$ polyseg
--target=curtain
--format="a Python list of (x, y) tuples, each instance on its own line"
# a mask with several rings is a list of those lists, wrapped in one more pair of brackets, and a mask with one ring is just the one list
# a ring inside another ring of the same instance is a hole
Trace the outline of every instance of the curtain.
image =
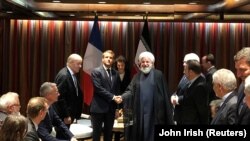
[[(9, 91), (14, 91), (20, 94), (20, 100), (22, 107), (21, 111), (24, 112), (28, 101), (31, 97), (39, 96), (39, 89), (41, 84), (46, 81), (54, 81), (55, 76), (60, 69), (65, 66), (67, 57), (72, 53), (79, 53), (83, 58), (87, 45), (89, 36), (93, 25), (93, 21), (71, 21), (49, 20), (21, 20), (15, 19), (11, 20), (5, 19), (0, 19), (0, 26), (0, 95)], [(250, 46), (250, 23), (215, 23), (193, 22), (149, 22), (149, 30), (150, 34), (152, 51), (156, 58), (155, 67), (163, 72), (167, 80), (170, 92), (174, 92), (177, 86), (179, 80), (183, 74), (183, 58), (186, 53), (195, 52), (201, 57), (206, 54), (211, 53), (215, 55), (217, 68), (226, 68), (234, 71), (234, 64), (233, 57), (237, 51), (243, 47)], [(100, 29), (104, 50), (111, 49), (118, 55), (123, 55), (128, 59), (130, 67), (132, 68), (133, 63), (143, 26), (144, 22), (106, 21), (99, 21)], [(81, 71), (79, 79), (83, 73)]]

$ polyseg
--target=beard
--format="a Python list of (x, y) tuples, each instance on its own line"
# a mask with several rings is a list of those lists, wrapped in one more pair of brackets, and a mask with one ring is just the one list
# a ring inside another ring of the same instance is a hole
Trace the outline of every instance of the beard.
[(153, 66), (148, 66), (150, 67), (143, 67), (145, 68), (141, 67), (140, 70), (145, 74), (147, 74), (151, 71), (152, 67)]
[(20, 112), (13, 112), (12, 115), (19, 116), (21, 115)]

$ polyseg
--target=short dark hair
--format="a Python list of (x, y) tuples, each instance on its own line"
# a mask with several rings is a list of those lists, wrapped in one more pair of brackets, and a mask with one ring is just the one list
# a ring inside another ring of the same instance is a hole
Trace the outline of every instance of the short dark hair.
[(201, 72), (201, 67), (200, 63), (196, 60), (189, 60), (186, 62), (188, 70), (191, 70), (197, 74), (200, 74)]
[(206, 59), (207, 63), (208, 61), (211, 62), (212, 66), (213, 65), (215, 64), (215, 60), (214, 55), (210, 53), (210, 54), (207, 55)]
[(121, 62), (126, 63), (126, 60), (124, 56), (120, 55), (116, 58), (115, 62)]

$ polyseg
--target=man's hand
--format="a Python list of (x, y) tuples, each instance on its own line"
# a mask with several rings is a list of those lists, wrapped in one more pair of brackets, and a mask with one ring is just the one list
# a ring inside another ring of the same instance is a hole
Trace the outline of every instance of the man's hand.
[(178, 96), (175, 94), (171, 96), (171, 102), (174, 106), (179, 104), (178, 101), (179, 97), (178, 99)]
[(114, 101), (118, 104), (122, 103), (122, 101), (123, 101), (121, 96), (114, 96)]
[(67, 124), (71, 124), (72, 123), (71, 118), (72, 117), (68, 117), (64, 118), (64, 123)]

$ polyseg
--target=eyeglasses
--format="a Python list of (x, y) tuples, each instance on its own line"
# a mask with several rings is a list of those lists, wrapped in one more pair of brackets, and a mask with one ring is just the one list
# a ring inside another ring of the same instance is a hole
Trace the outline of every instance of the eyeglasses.
[(21, 108), (21, 105), (19, 104), (14, 104), (11, 106), (15, 106)]

